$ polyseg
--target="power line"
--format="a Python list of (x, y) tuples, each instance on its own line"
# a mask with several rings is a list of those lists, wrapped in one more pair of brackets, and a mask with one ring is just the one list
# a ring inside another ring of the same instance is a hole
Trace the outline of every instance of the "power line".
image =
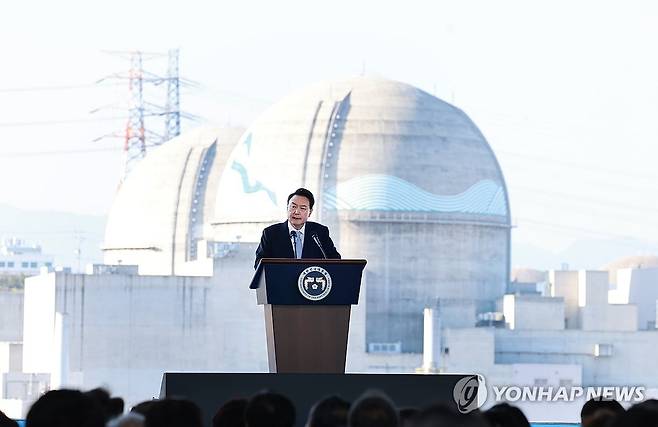
[(0, 127), (12, 127), (35, 126), (42, 126), (66, 124), (79, 123), (89, 123), (101, 121), (105, 121), (126, 120), (126, 117), (120, 117), (108, 117), (90, 118), (68, 119), (47, 120), (39, 121), (15, 122), (0, 122)]
[[(552, 229), (573, 231), (591, 235), (596, 235), (604, 237), (610, 237), (622, 239), (635, 240), (639, 241), (642, 240), (640, 237), (631, 235), (605, 232), (576, 226), (572, 226), (549, 222), (535, 220), (531, 218), (519, 217), (517, 219), (537, 226), (541, 226)], [(657, 242), (650, 241), (645, 239), (643, 242), (654, 245), (658, 245)]]
[(534, 195), (542, 195), (559, 199), (563, 199), (564, 198), (573, 200), (581, 204), (595, 204), (614, 209), (627, 210), (642, 214), (649, 212), (658, 213), (658, 209), (654, 209), (649, 207), (618, 202), (573, 194), (557, 192), (535, 188), (522, 186), (510, 185), (509, 188), (531, 193)]
[(549, 165), (558, 164), (572, 168), (583, 170), (593, 171), (608, 175), (610, 174), (621, 175), (627, 177), (639, 179), (649, 180), (653, 183), (658, 180), (658, 176), (654, 176), (642, 174), (630, 173), (627, 171), (604, 168), (597, 167), (592, 165), (585, 165), (581, 163), (550, 158), (506, 151), (504, 150), (494, 150), (495, 154), (503, 154), (503, 156), (511, 156), (536, 161), (537, 163), (532, 165)]
[[(78, 123), (90, 123), (100, 121), (110, 121), (121, 120), (125, 121), (127, 118), (124, 116), (111, 116), (109, 117), (88, 118), (66, 119), (21, 122), (0, 122), (0, 127), (16, 127), (29, 126), (50, 125), (54, 125)], [(151, 113), (147, 114), (144, 114), (144, 117), (160, 117), (165, 115), (167, 113)], [(181, 116), (192, 120), (197, 120), (198, 117), (191, 115), (186, 115), (182, 113)]]
[[(227, 97), (244, 100), (257, 105), (269, 105), (274, 104), (275, 100), (257, 97), (238, 92), (215, 88), (206, 84), (201, 84), (194, 90), (190, 92), (191, 95), (210, 96), (214, 94), (219, 95), (223, 98)], [(212, 99), (218, 99), (213, 97)]]
[(74, 236), (77, 234), (83, 234), (89, 236), (103, 237), (103, 233), (98, 233), (80, 230), (76, 231), (49, 231), (27, 230), (22, 231), (18, 230), (0, 230), (0, 233), (7, 235), (67, 235)]
[[(0, 88), (0, 93), (26, 92), (49, 91), (73, 90), (82, 89), (97, 89), (103, 87), (93, 83), (89, 84), (65, 85), (41, 86), (30, 86), (26, 87), (6, 88)], [(108, 86), (117, 86), (120, 84), (108, 84)]]
[[(609, 215), (609, 211), (597, 212), (593, 212), (590, 210), (586, 210), (571, 208), (567, 210), (569, 214), (585, 215), (589, 218), (603, 219), (609, 221), (613, 221), (618, 224), (624, 224), (630, 226), (638, 226), (638, 218), (632, 218), (625, 216), (615, 215)], [(643, 230), (643, 234), (652, 233), (658, 236), (658, 229), (644, 225), (642, 225)], [(556, 207), (553, 205), (542, 203), (533, 203), (532, 208), (542, 208), (546, 210)], [(524, 217), (513, 216), (513, 219), (519, 219)], [(558, 226), (562, 225), (558, 223), (549, 223)], [(593, 232), (599, 232), (589, 229), (581, 229), (584, 230), (589, 230)], [(557, 209), (560, 211), (564, 211), (564, 209)], [(543, 222), (544, 224), (548, 224), (547, 222)], [(617, 224), (616, 228), (620, 228)], [(601, 233), (607, 233), (606, 231)]]
[(121, 147), (109, 147), (107, 148), (77, 149), (63, 150), (48, 151), (32, 152), (12, 152), (4, 153), (0, 152), (0, 158), (10, 158), (29, 157), (52, 156), (62, 155), (79, 154), (99, 153), (104, 152), (118, 152), (122, 151)]

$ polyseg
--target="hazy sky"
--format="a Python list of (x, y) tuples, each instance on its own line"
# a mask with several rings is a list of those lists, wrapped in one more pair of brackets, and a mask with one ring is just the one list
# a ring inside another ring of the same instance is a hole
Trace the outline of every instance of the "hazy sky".
[[(23, 208), (105, 215), (110, 207), (121, 169), (121, 139), (92, 140), (124, 128), (127, 88), (118, 82), (93, 85), (99, 78), (128, 69), (128, 61), (102, 51), (137, 49), (156, 52), (179, 47), (181, 75), (201, 83), (201, 88), (182, 91), (182, 109), (206, 118), (205, 124), (248, 125), (259, 113), (292, 90), (320, 80), (372, 74), (407, 82), (462, 108), (481, 129), (499, 158), (510, 192), (515, 246), (531, 245), (556, 252), (583, 238), (633, 238), (641, 241), (628, 247), (631, 253), (658, 247), (658, 171), (658, 6), (655, 2), (549, 1), (485, 1), (220, 2), (155, 2), (133, 1), (93, 2), (11, 2), (0, 15), (1, 64), (0, 80), (0, 203)], [(145, 61), (145, 68), (164, 73), (165, 65), (162, 60)], [(200, 125), (185, 121), (184, 129)]]

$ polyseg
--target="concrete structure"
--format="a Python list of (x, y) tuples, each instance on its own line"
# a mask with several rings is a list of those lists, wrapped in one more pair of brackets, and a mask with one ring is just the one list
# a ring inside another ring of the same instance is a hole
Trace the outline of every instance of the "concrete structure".
[(581, 365), (583, 374), (582, 385), (643, 385), (649, 387), (657, 387), (656, 381), (650, 378), (650, 372), (655, 371), (655, 355), (658, 350), (658, 331), (636, 331), (632, 333), (622, 332), (566, 330), (562, 331), (515, 331), (496, 329), (496, 364), (523, 363), (543, 364), (550, 363)]
[(22, 290), (14, 290), (0, 289), (0, 342), (18, 342), (22, 341), (23, 335), (23, 301), (24, 295)]
[[(17, 343), (7, 342), (0, 342), (0, 372), (22, 372), (22, 343), (18, 342)], [(0, 394), (0, 398), (5, 395), (4, 393)]]
[[(26, 294), (23, 372), (4, 376), (16, 395), (31, 396), (27, 391), (65, 385), (86, 388), (107, 384), (132, 404), (156, 394), (161, 373), (166, 370), (266, 371), (262, 312), (242, 282), (244, 269), (236, 266), (251, 262), (255, 245), (242, 243), (225, 256), (214, 259), (212, 267), (215, 274), (207, 277), (137, 275), (134, 266), (93, 266), (85, 276), (52, 271), (26, 280)], [(426, 372), (479, 372), (485, 375), (489, 385), (633, 385), (657, 386), (646, 375), (654, 364), (652, 355), (658, 350), (658, 331), (638, 331), (630, 324), (613, 320), (620, 317), (634, 319), (635, 305), (587, 304), (578, 308), (580, 328), (563, 330), (566, 303), (562, 297), (509, 295), (501, 300), (503, 312), (513, 311), (513, 328), (472, 327), (472, 316), (462, 323), (456, 322), (454, 311), (464, 307), (475, 312), (475, 302), (439, 299), (430, 317), (432, 338), (432, 364), (427, 363), (419, 353), (401, 353), (385, 348), (365, 350), (367, 304), (355, 307), (352, 315), (348, 354), (348, 372), (412, 372), (422, 366)], [(574, 289), (585, 289), (585, 295), (595, 294), (604, 275), (600, 272), (551, 272), (550, 277), (562, 277), (568, 282), (575, 276)], [(573, 421), (582, 402), (565, 406), (559, 414), (538, 405), (523, 407), (535, 421)], [(38, 381), (28, 386), (29, 372), (37, 373)], [(551, 288), (566, 290), (566, 284), (559, 282), (551, 283)], [(372, 287), (364, 284), (364, 299)], [(585, 301), (598, 301), (594, 296)], [(444, 316), (450, 326), (443, 325)]]
[[(611, 274), (607, 271), (598, 271), (583, 270), (579, 271), (550, 271), (549, 276), (551, 295), (559, 295), (565, 299), (565, 321), (568, 329), (580, 329), (586, 331), (635, 331), (642, 329), (638, 313), (638, 306), (630, 303), (628, 282), (624, 270), (615, 271), (614, 277), (623, 279), (614, 291), (610, 289), (610, 280)], [(636, 296), (634, 300), (643, 305), (645, 315), (650, 318), (655, 315), (655, 295), (651, 300), (654, 291), (652, 287), (645, 285), (642, 295), (649, 300), (642, 301)]]
[(160, 377), (165, 370), (263, 371), (267, 369), (262, 308), (255, 303), (255, 295), (242, 283), (219, 281), (219, 277), (146, 276), (119, 273), (87, 275), (52, 272), (28, 279), (26, 285), (24, 349), (22, 366), (25, 372), (50, 374), (51, 386), (95, 387), (101, 384), (108, 384), (132, 404), (157, 394)]
[(53, 264), (53, 256), (42, 253), (40, 245), (32, 245), (21, 239), (15, 238), (4, 239), (0, 248), (0, 275), (22, 275), (29, 276), (38, 274), (42, 267), (52, 268)]
[(516, 330), (561, 330), (565, 328), (565, 308), (564, 299), (560, 297), (522, 296), (507, 294), (502, 300), (502, 311), (509, 329)]
[(638, 331), (638, 308), (636, 305), (624, 304), (604, 304), (597, 306), (586, 306), (581, 308), (580, 313), (580, 328), (584, 331)]
[(19, 418), (23, 417), (30, 402), (47, 390), (48, 380), (45, 376), (27, 374), (23, 372), (22, 359), (23, 353), (22, 349), (24, 312), (24, 291), (15, 289), (0, 289), (0, 409), (10, 417)]
[(578, 271), (551, 270), (549, 273), (549, 288), (551, 297), (563, 297), (565, 304), (565, 326), (569, 329), (573, 329), (579, 327), (579, 275)]
[(614, 289), (610, 290), (609, 297), (611, 302), (618, 304), (633, 304), (637, 306), (638, 316), (638, 328), (645, 330), (656, 329), (656, 304), (658, 304), (658, 267), (651, 267), (647, 268), (624, 268), (616, 271), (616, 285)]
[(49, 389), (50, 383), (50, 377), (46, 374), (30, 374), (23, 372), (22, 358), (23, 354), (21, 342), (0, 342), (0, 409), (8, 416), (15, 418), (23, 418), (29, 407), (29, 404)]
[[(46, 388), (64, 387), (89, 388), (106, 385), (132, 405), (158, 394), (162, 372), (167, 371), (267, 372), (266, 343), (262, 307), (256, 304), (255, 295), (242, 280), (244, 269), (235, 267), (251, 263), (255, 246), (242, 244), (227, 256), (213, 259), (212, 270), (222, 273), (209, 276), (163, 276), (135, 274), (136, 266), (92, 266), (87, 274), (49, 272), (26, 280), (25, 327), (21, 365), (26, 376), (31, 373), (47, 376)], [(417, 366), (421, 355), (391, 354), (385, 351), (370, 354), (365, 352), (365, 305), (352, 308), (348, 348), (348, 372), (408, 372), (410, 366)]]
[[(608, 295), (608, 271), (584, 271), (549, 271), (550, 290), (556, 297), (548, 297), (508, 294), (498, 302), (498, 309), (504, 312), (507, 328), (444, 328), (440, 316), (431, 316), (433, 323), (429, 329), (435, 336), (427, 341), (432, 343), (432, 368), (441, 372), (478, 372), (485, 376), (489, 390), (489, 397), (493, 395), (492, 386), (512, 385), (517, 386), (646, 386), (648, 395), (654, 392), (658, 385), (649, 373), (655, 369), (655, 355), (658, 350), (658, 330), (638, 330), (638, 307), (633, 304), (611, 304), (608, 299), (601, 300), (601, 295)], [(515, 401), (534, 422), (577, 422), (583, 399), (574, 402), (542, 404)], [(623, 283), (623, 275), (620, 270), (617, 275), (618, 283)], [(572, 316), (565, 315), (568, 306)], [(564, 329), (566, 322), (572, 327)]]
[(608, 302), (609, 278), (607, 271), (594, 271), (582, 270), (578, 272), (578, 307), (606, 305)]

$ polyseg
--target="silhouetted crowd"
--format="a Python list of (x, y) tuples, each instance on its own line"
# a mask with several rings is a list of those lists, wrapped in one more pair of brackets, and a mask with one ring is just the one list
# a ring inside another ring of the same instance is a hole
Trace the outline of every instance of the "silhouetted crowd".
[[(86, 392), (71, 390), (54, 390), (46, 393), (31, 406), (25, 421), (27, 427), (203, 427), (202, 411), (194, 402), (182, 399), (164, 399), (141, 402), (124, 415), (124, 403), (121, 398), (113, 397), (104, 389), (96, 389)], [(437, 404), (422, 408), (397, 408), (387, 396), (372, 390), (351, 403), (337, 396), (326, 397), (315, 404), (302, 424), (310, 427), (530, 427), (528, 420), (519, 408), (505, 403), (498, 404), (484, 411), (476, 410), (466, 414), (460, 413), (452, 406)], [(247, 399), (235, 399), (224, 403), (217, 411), (212, 420), (213, 427), (293, 427), (303, 414), (298, 414), (292, 401), (284, 395), (271, 392), (262, 392)], [(649, 400), (636, 404), (626, 410), (615, 400), (594, 399), (587, 401), (581, 410), (581, 423), (583, 427), (658, 427), (658, 400)], [(0, 412), (0, 427), (18, 427), (17, 423)]]

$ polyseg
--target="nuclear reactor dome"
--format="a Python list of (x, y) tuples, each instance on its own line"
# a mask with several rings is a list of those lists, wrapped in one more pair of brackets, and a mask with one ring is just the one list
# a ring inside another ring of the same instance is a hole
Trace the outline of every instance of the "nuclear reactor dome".
[(240, 128), (210, 128), (191, 131), (149, 151), (147, 156), (136, 165), (117, 190), (107, 221), (103, 248), (105, 264), (138, 265), (140, 273), (165, 275), (181, 273), (177, 267), (197, 258), (198, 242), (207, 240), (210, 230), (204, 225), (209, 224), (214, 209), (217, 183), (229, 154), (245, 130)]
[(286, 219), (286, 196), (297, 187), (306, 187), (316, 194), (316, 204), (310, 219), (327, 224), (343, 257), (368, 259), (365, 276), (367, 311), (366, 339), (369, 350), (383, 349), (406, 352), (419, 352), (422, 348), (422, 311), (426, 306), (440, 309), (445, 326), (468, 323), (477, 313), (494, 309), (494, 300), (503, 295), (509, 275), (510, 227), (509, 203), (502, 173), (490, 146), (473, 122), (459, 109), (423, 91), (406, 84), (382, 79), (357, 78), (320, 84), (289, 96), (265, 112), (244, 134), (227, 161), (218, 184), (212, 223), (214, 238), (223, 241), (257, 242), (264, 226)]

